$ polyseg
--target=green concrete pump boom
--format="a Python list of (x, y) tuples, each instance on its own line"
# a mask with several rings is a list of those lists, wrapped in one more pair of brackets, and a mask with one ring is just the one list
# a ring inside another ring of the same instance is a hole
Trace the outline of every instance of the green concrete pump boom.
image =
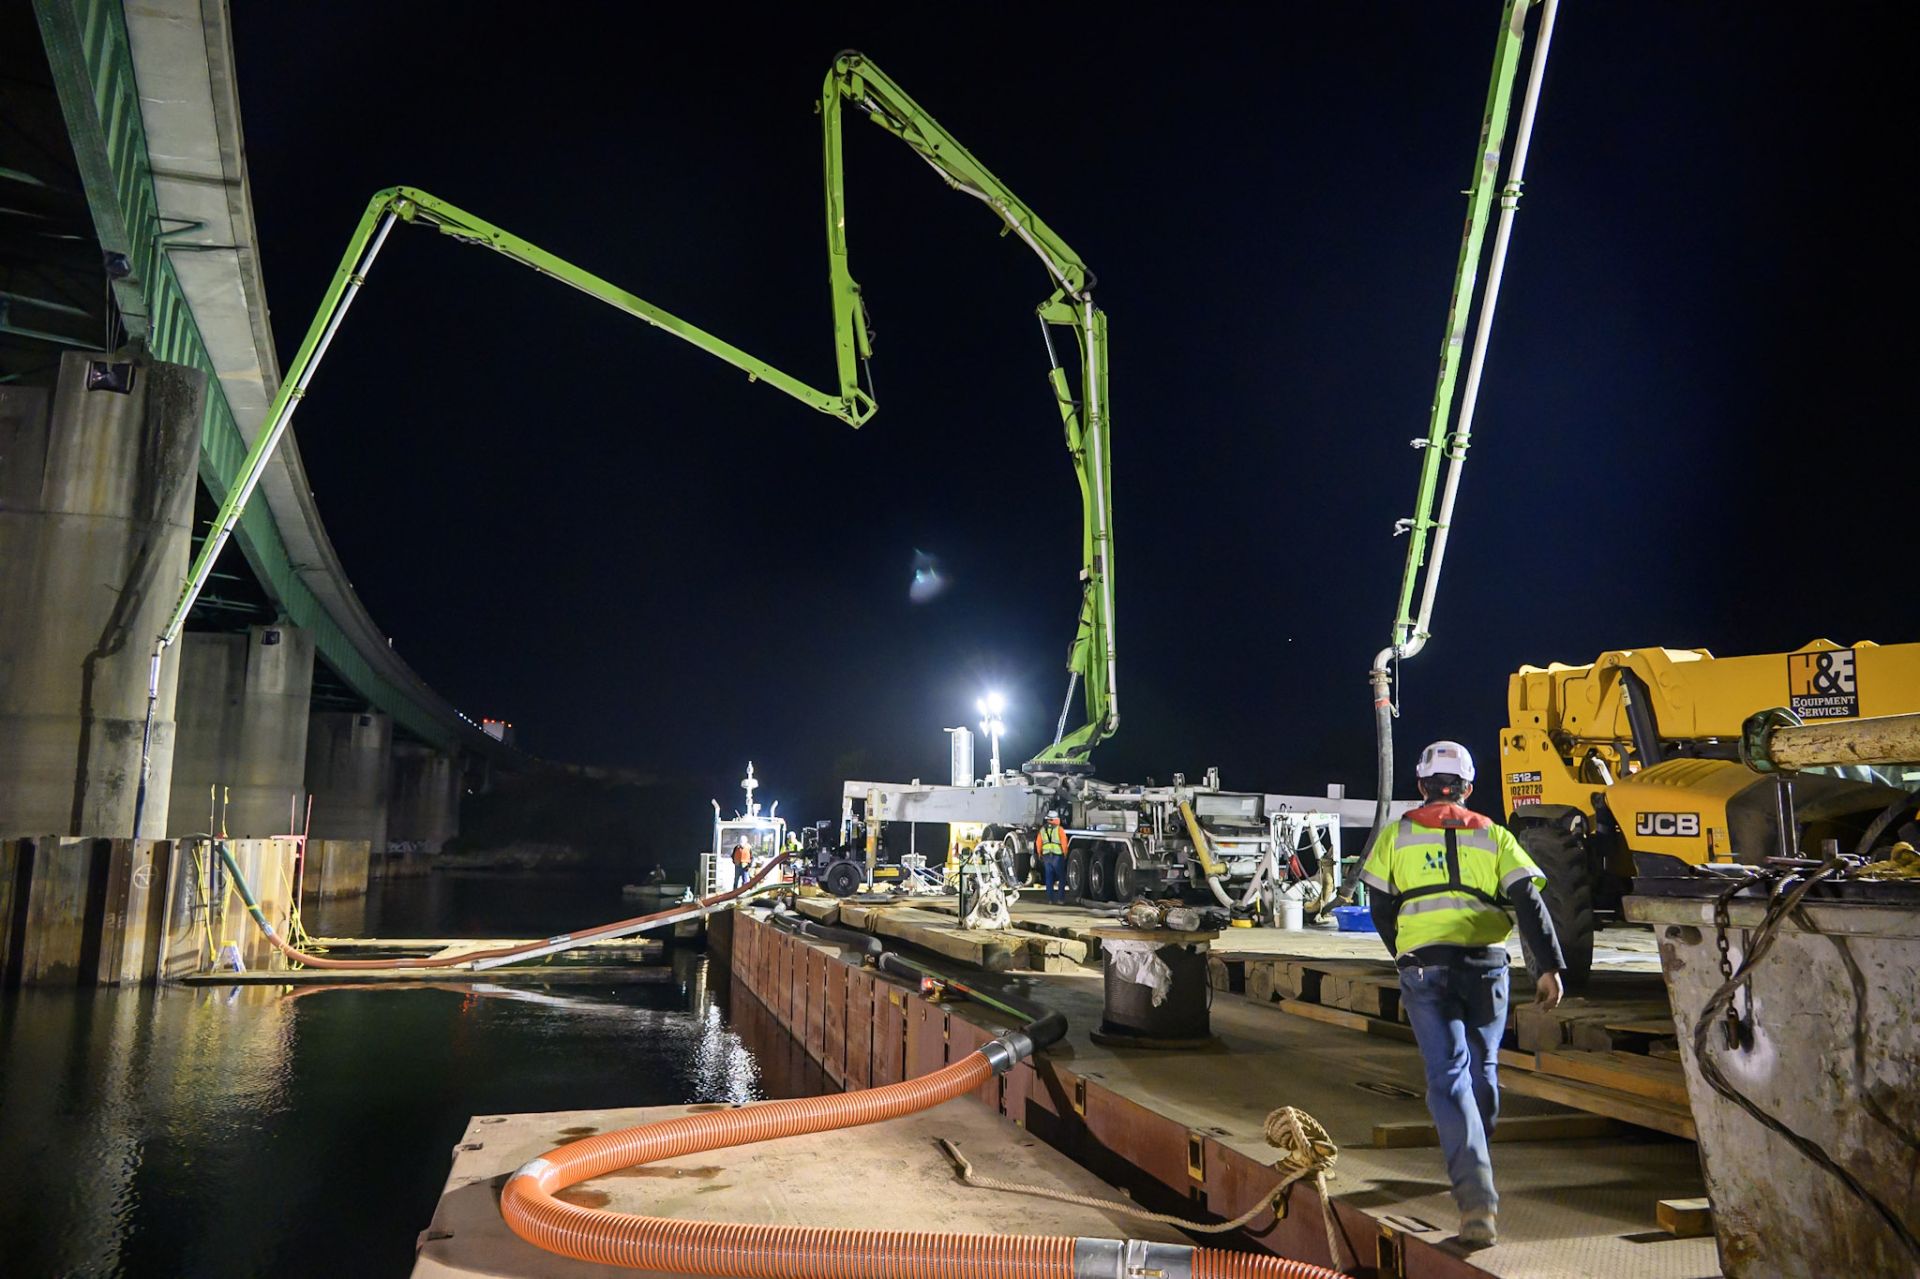
[[(1390, 642), (1376, 655), (1369, 675), (1376, 725), (1378, 782), (1373, 836), (1377, 836), (1389, 812), (1393, 773), (1391, 720), (1397, 712), (1393, 682), (1398, 663), (1419, 653), (1427, 640), (1457, 494), (1471, 436), (1472, 423), (1552, 37), (1558, 0), (1505, 0), (1468, 197), (1468, 210), (1447, 317), (1438, 375), (1425, 436), (1412, 442), (1422, 453), (1415, 509), (1396, 529), (1410, 536)], [(1537, 3), (1543, 7), (1505, 185), (1498, 182), (1511, 105), (1525, 43), (1527, 11)], [(1480, 291), (1476, 326), (1457, 418), (1453, 402), (1470, 319), (1474, 315), (1483, 247), (1497, 188), (1501, 210), (1484, 289)], [(1418, 611), (1413, 610), (1416, 587), (1421, 595)], [(1440, 476), (1443, 456), (1447, 463), (1444, 484)]]
[[(1117, 727), (1111, 587), (1111, 502), (1106, 413), (1106, 318), (1092, 301), (1093, 275), (1071, 249), (903, 92), (860, 54), (846, 53), (837, 58), (822, 90), (829, 275), (832, 289), (838, 394), (815, 388), (665, 310), (479, 217), (413, 187), (393, 187), (374, 194), (351, 238), (336, 273), (199, 551), (178, 600), (152, 651), (140, 781), (135, 795), (134, 834), (139, 835), (150, 768), (152, 728), (165, 650), (176, 640), (329, 347), (396, 221), (431, 227), (460, 242), (483, 246), (680, 338), (807, 405), (860, 427), (878, 408), (860, 382), (859, 365), (870, 357), (872, 343), (859, 288), (848, 271), (840, 120), (842, 99), (852, 102), (933, 165), (951, 187), (980, 199), (1042, 259), (1056, 291), (1038, 307), (1050, 361), (1049, 382), (1063, 422), (1083, 501), (1082, 596), (1079, 625), (1069, 658), (1071, 678), (1085, 683), (1087, 722), (1070, 735), (1062, 730), (1034, 762), (1055, 767), (1079, 765)], [(1083, 395), (1076, 400), (1068, 373), (1056, 357), (1049, 326), (1068, 326), (1075, 333)]]
[[(859, 395), (855, 362), (872, 354), (860, 288), (848, 271), (840, 118), (843, 102), (849, 102), (920, 155), (952, 188), (980, 200), (1039, 257), (1055, 287), (1037, 309), (1050, 363), (1049, 377), (1082, 497), (1082, 603), (1068, 661), (1069, 685), (1055, 740), (1028, 763), (1033, 769), (1084, 767), (1093, 748), (1118, 729), (1112, 570), (1112, 504), (1109, 436), (1106, 315), (1093, 303), (1094, 274), (1065, 242), (883, 72), (855, 51), (837, 57), (823, 84), (821, 107), (825, 150), (826, 219), (835, 321), (836, 356), (842, 396), (850, 400)], [(1080, 397), (1074, 396), (1071, 377), (1059, 359), (1051, 331), (1064, 327), (1074, 334)], [(1065, 727), (1076, 681), (1084, 685), (1085, 722), (1069, 734)]]

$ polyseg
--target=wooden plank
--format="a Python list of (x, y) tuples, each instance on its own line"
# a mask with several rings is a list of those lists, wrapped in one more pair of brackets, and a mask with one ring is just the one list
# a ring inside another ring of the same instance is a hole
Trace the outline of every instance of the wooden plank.
[(795, 898), (794, 907), (797, 912), (821, 924), (832, 925), (836, 923), (839, 917), (840, 905), (838, 899), (830, 897), (803, 897)]
[(1598, 1052), (1565, 1049), (1539, 1056), (1539, 1072), (1646, 1098), (1672, 1106), (1686, 1108), (1689, 1102), (1683, 1071), (1677, 1063), (1621, 1052)]
[(1653, 1019), (1608, 1021), (1603, 1023), (1606, 1029), (1633, 1035), (1641, 1035), (1657, 1038), (1674, 1036), (1675, 1030), (1674, 1020), (1670, 1017)]
[(1270, 961), (1249, 961), (1245, 964), (1244, 993), (1248, 999), (1261, 1004), (1271, 1003), (1276, 996), (1276, 969), (1283, 966)]
[(1679, 1239), (1703, 1237), (1713, 1234), (1711, 1206), (1707, 1198), (1660, 1200), (1656, 1206), (1656, 1218), (1662, 1230)]
[(1408, 1042), (1415, 1040), (1411, 1028), (1405, 1025), (1340, 1009), (1295, 999), (1282, 1001), (1276, 1007), (1282, 1012), (1331, 1025)]
[(471, 970), (295, 970), (253, 969), (243, 972), (215, 972), (190, 974), (177, 979), (187, 986), (242, 986), (330, 987), (344, 985), (446, 987), (482, 984), (548, 986), (601, 985), (667, 983), (676, 980), (672, 969), (660, 966), (608, 966), (560, 965), (518, 968), (502, 968), (478, 972)]
[(1691, 1112), (1645, 1098), (1601, 1088), (1554, 1076), (1517, 1072), (1502, 1078), (1502, 1087), (1517, 1094), (1534, 1097), (1691, 1140), (1698, 1140)]
[(1385, 977), (1378, 974), (1357, 972), (1327, 977), (1325, 982), (1333, 985), (1333, 993), (1329, 999), (1327, 984), (1323, 984), (1323, 1000), (1356, 1012), (1392, 1020), (1399, 1020), (1400, 993), (1397, 977)]
[(1243, 957), (1210, 953), (1208, 961), (1209, 986), (1218, 993), (1245, 993), (1247, 963)]
[[(1570, 1140), (1619, 1136), (1627, 1127), (1605, 1116), (1570, 1112), (1565, 1114), (1503, 1117), (1497, 1124), (1491, 1140), (1506, 1143)], [(1395, 1121), (1375, 1124), (1373, 1131), (1373, 1145), (1378, 1148), (1434, 1147), (1440, 1143), (1433, 1123), (1425, 1121)]]

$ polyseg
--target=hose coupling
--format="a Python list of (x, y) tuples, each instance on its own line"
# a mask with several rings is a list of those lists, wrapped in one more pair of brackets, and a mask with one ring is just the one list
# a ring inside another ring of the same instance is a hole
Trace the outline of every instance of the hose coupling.
[(1193, 1246), (1130, 1240), (1076, 1238), (1074, 1242), (1073, 1279), (1139, 1279), (1143, 1276), (1153, 1276), (1157, 1279), (1193, 1279)]
[(982, 1045), (979, 1050), (987, 1059), (995, 1075), (1004, 1075), (1015, 1065), (1031, 1056), (1035, 1050), (1035, 1044), (1027, 1034), (1019, 1030), (1012, 1030)]

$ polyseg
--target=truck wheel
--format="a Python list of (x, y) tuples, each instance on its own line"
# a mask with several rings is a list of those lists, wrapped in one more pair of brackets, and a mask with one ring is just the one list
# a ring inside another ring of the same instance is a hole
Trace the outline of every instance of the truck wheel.
[(1088, 857), (1086, 849), (1070, 849), (1068, 854), (1066, 868), (1066, 891), (1069, 900), (1078, 900), (1088, 896)]
[(857, 892), (861, 884), (863, 876), (862, 868), (852, 861), (841, 861), (833, 864), (826, 872), (823, 883), (826, 890), (838, 897), (847, 897)]
[(1143, 877), (1133, 864), (1131, 856), (1123, 850), (1115, 854), (1112, 882), (1114, 893), (1114, 900), (1124, 903), (1130, 902), (1140, 894)]
[[(1591, 975), (1595, 927), (1593, 872), (1585, 842), (1577, 825), (1570, 828), (1557, 822), (1530, 822), (1514, 829), (1515, 837), (1538, 865), (1548, 881), (1542, 893), (1567, 965), (1563, 978), (1569, 991), (1585, 990)], [(1533, 956), (1526, 956), (1530, 972), (1538, 972)]]
[(1097, 901), (1111, 901), (1114, 897), (1113, 877), (1115, 864), (1115, 855), (1112, 850), (1096, 849), (1088, 858), (1088, 896)]
[(1023, 849), (1017, 849), (1011, 854), (1015, 886), (1027, 886), (1032, 882), (1034, 866), (1034, 853)]

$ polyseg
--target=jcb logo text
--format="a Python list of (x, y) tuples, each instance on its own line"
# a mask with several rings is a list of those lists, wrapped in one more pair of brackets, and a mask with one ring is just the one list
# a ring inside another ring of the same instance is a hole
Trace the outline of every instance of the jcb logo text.
[(1669, 837), (1697, 837), (1700, 833), (1700, 819), (1698, 813), (1644, 812), (1637, 815), (1636, 834), (1642, 836)]

